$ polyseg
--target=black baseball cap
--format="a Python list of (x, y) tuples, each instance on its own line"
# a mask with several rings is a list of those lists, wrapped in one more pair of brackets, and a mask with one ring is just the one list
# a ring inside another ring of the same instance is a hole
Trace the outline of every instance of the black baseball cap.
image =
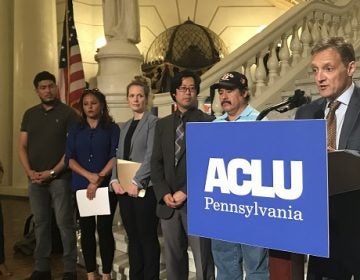
[(248, 89), (248, 81), (245, 75), (235, 71), (230, 71), (232, 72), (228, 72), (222, 76), (218, 83), (214, 84), (212, 87), (215, 89), (223, 88), (228, 89), (233, 89), (237, 88), (240, 90), (244, 90)]

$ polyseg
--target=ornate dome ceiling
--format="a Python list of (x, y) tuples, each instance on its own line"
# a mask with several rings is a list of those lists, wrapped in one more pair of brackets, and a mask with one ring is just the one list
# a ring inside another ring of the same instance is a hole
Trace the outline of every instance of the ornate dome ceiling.
[(156, 64), (169, 63), (180, 67), (189, 68), (194, 70), (211, 66), (217, 62), (223, 57), (228, 54), (227, 49), (224, 43), (216, 33), (205, 27), (197, 24), (189, 20), (184, 23), (170, 28), (161, 33), (152, 43), (146, 55), (144, 67)]

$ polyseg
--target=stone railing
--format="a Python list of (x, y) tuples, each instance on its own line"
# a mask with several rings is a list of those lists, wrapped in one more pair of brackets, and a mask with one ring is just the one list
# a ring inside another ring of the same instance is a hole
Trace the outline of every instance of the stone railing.
[[(294, 80), (306, 77), (310, 61), (310, 53), (312, 45), (323, 38), (334, 36), (341, 36), (353, 43), (356, 49), (360, 46), (360, 1), (352, 0), (342, 7), (320, 0), (314, 0), (301, 3), (293, 7), (263, 30), (215, 65), (202, 76), (201, 91), (199, 95), (200, 108), (209, 93), (210, 86), (217, 81), (225, 73), (229, 71), (238, 71), (243, 73), (249, 78), (249, 85), (252, 95), (252, 104), (260, 110), (270, 102), (278, 102), (281, 98), (281, 91), (294, 90)], [(156, 95), (153, 105), (161, 107), (168, 106), (159, 111), (169, 113), (171, 101), (169, 93)], [(216, 114), (221, 109), (215, 97), (213, 107)]]

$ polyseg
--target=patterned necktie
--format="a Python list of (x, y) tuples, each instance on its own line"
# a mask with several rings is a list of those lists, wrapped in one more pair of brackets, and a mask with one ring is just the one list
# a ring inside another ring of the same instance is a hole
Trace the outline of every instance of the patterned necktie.
[(181, 148), (183, 144), (184, 134), (184, 127), (183, 116), (181, 113), (179, 117), (179, 122), (176, 129), (175, 149), (175, 166), (177, 166), (180, 156), (180, 154)]
[(330, 147), (334, 149), (336, 149), (336, 128), (337, 124), (336, 119), (336, 115), (335, 113), (341, 102), (334, 100), (335, 101), (331, 101), (328, 106), (329, 107), (329, 111), (326, 117), (327, 123), (327, 143), (328, 147)]

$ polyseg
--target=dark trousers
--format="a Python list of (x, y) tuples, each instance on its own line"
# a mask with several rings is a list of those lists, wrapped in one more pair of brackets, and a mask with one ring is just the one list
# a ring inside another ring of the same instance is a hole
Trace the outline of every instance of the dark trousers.
[(187, 224), (187, 214), (186, 205), (180, 208), (175, 210), (171, 218), (167, 219), (161, 219), (161, 225), (164, 239), (165, 257), (167, 279), (172, 280), (187, 280), (189, 272), (188, 244), (190, 246), (193, 254), (196, 272), (196, 280), (215, 280), (214, 263), (211, 250), (211, 240), (206, 238), (188, 235)]
[(128, 238), (128, 250), (130, 270), (130, 280), (159, 280), (160, 260), (160, 249), (157, 232), (158, 226), (158, 219), (156, 215), (156, 199), (152, 187), (149, 187), (146, 191), (145, 197), (141, 198), (135, 198), (131, 197), (126, 194), (122, 195), (118, 195), (120, 213)]
[(82, 252), (84, 257), (86, 269), (88, 273), (96, 271), (97, 266), (96, 261), (96, 240), (95, 231), (97, 230), (98, 235), (99, 239), (99, 246), (102, 265), (103, 273), (108, 274), (111, 272), (113, 263), (114, 256), (115, 244), (112, 230), (114, 213), (117, 205), (116, 196), (113, 192), (109, 192), (110, 209), (111, 213), (110, 215), (104, 215), (84, 217), (79, 217), (79, 222), (81, 233), (81, 242)]
[(307, 278), (307, 280), (323, 280), (323, 278), (327, 280), (351, 280), (352, 274), (346, 271), (346, 269), (335, 262), (330, 258), (330, 259), (312, 256), (310, 256), (309, 259)]
[(310, 256), (309, 260), (307, 277), (306, 280), (352, 280), (352, 276), (354, 280), (360, 280), (360, 274), (355, 274), (350, 272), (343, 266), (338, 262), (330, 258), (329, 259), (320, 257)]
[(312, 256), (309, 259), (307, 280), (327, 279), (332, 280), (350, 280), (353, 275), (355, 280), (360, 279), (360, 258), (359, 254), (360, 250), (360, 207), (358, 202), (360, 201), (360, 190), (351, 192), (334, 195), (329, 198), (329, 220), (330, 254), (330, 258), (324, 258)]
[(4, 263), (5, 262), (4, 243), (4, 229), (3, 218), (1, 202), (0, 203), (0, 264)]

